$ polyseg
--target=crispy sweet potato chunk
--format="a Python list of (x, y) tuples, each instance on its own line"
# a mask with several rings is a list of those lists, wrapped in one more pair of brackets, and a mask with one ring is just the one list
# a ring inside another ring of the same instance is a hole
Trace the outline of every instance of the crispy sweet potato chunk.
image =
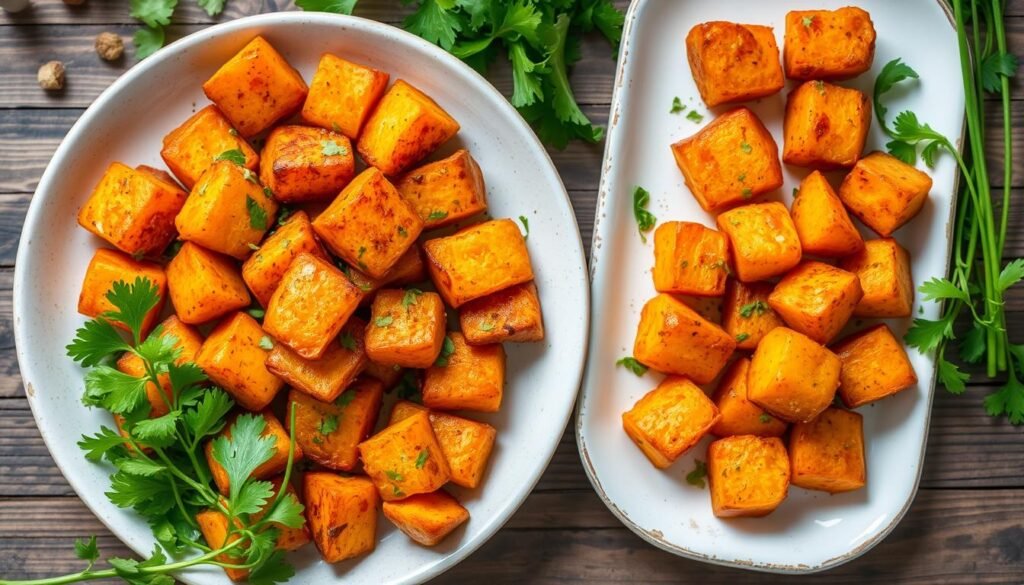
[(789, 422), (805, 422), (813, 419), (832, 403), (840, 380), (840, 360), (835, 354), (802, 334), (784, 327), (778, 327), (769, 332), (762, 340), (753, 356), (748, 373), (747, 388), (747, 398), (780, 419)]
[(909, 255), (906, 250), (890, 237), (866, 241), (864, 250), (843, 260), (839, 266), (843, 269), (857, 274), (863, 291), (863, 295), (854, 312), (855, 317), (909, 317), (912, 313), (914, 294)]
[(847, 323), (862, 295), (859, 279), (855, 274), (817, 261), (806, 261), (785, 275), (772, 292), (768, 301), (773, 310), (793, 329), (802, 333), (819, 343), (825, 344), (832, 340)]
[(336, 343), (331, 343), (321, 357), (316, 360), (309, 360), (300, 356), (283, 344), (275, 344), (268, 357), (266, 363), (267, 369), (295, 388), (323, 402), (333, 402), (356, 378), (366, 367), (368, 360), (365, 352), (364, 339), (365, 322), (353, 315), (345, 324)]
[(752, 435), (765, 437), (782, 436), (787, 428), (787, 424), (771, 415), (747, 398), (747, 382), (750, 360), (745, 357), (734, 361), (720, 382), (713, 399), (721, 415), (710, 430), (711, 434), (721, 437), (740, 435)]
[(226, 152), (236, 150), (240, 151), (244, 158), (243, 166), (254, 172), (258, 168), (259, 156), (246, 140), (238, 136), (227, 120), (214, 105), (209, 105), (192, 116), (181, 125), (164, 137), (161, 157), (177, 178), (186, 188), (191, 189), (200, 177), (219, 156)]
[(729, 280), (722, 309), (722, 328), (737, 341), (737, 349), (754, 350), (765, 335), (776, 327), (784, 325), (783, 321), (768, 304), (768, 298), (774, 286), (768, 282), (743, 283), (737, 280)]
[(369, 436), (377, 420), (383, 393), (383, 386), (379, 380), (364, 378), (354, 383), (332, 402), (322, 402), (294, 389), (289, 394), (289, 408), (297, 405), (295, 428), (296, 443), (302, 447), (305, 457), (328, 468), (347, 471), (353, 470), (358, 462), (357, 446)]
[(187, 196), (176, 183), (164, 181), (145, 171), (133, 169), (115, 161), (109, 167), (78, 214), (78, 224), (131, 256), (158, 256), (176, 236), (174, 219), (185, 203)]
[(825, 169), (850, 167), (856, 163), (863, 151), (871, 120), (871, 106), (867, 96), (857, 90), (830, 84), (819, 80), (805, 82), (790, 93), (788, 97), (784, 122), (784, 137), (783, 160), (787, 164)]
[(266, 307), (280, 284), (286, 271), (296, 257), (304, 252), (327, 261), (328, 256), (315, 237), (310, 221), (304, 211), (296, 211), (273, 233), (261, 245), (242, 265), (242, 278), (262, 306)]
[(814, 171), (804, 179), (795, 195), (791, 208), (791, 215), (804, 253), (828, 257), (848, 256), (860, 252), (864, 247), (863, 239), (851, 220), (845, 208), (826, 178), (818, 171)]
[(355, 159), (349, 139), (342, 134), (324, 129), (301, 126), (278, 126), (271, 131), (266, 140), (260, 159), (260, 181), (273, 192), (276, 201), (291, 203), (330, 199), (339, 193), (355, 175)]
[(242, 136), (251, 137), (270, 127), (279, 120), (298, 111), (306, 98), (308, 89), (300, 74), (262, 37), (257, 36), (228, 61), (210, 78), (203, 85), (203, 91), (209, 99), (213, 101)]
[(787, 209), (779, 201), (748, 205), (730, 210), (718, 216), (717, 223), (719, 230), (728, 236), (733, 254), (733, 262), (738, 279), (744, 282), (755, 282), (783, 274), (798, 264), (803, 256), (798, 234)]
[(201, 324), (250, 305), (249, 292), (239, 273), (237, 265), (229, 258), (203, 248), (191, 242), (186, 242), (166, 267), (170, 297), (176, 312), (184, 323)]
[(856, 408), (892, 395), (915, 385), (918, 380), (903, 344), (885, 324), (880, 324), (843, 339), (832, 348), (842, 363), (839, 395), (847, 407)]
[(842, 182), (839, 193), (840, 198), (856, 217), (881, 236), (887, 237), (915, 216), (925, 203), (933, 182), (928, 175), (886, 153), (874, 152), (859, 160)]
[(459, 310), (460, 328), (467, 342), (472, 345), (479, 345), (506, 342), (530, 342), (543, 340), (544, 336), (543, 320), (539, 297), (534, 282), (519, 284), (466, 303)]
[[(202, 343), (203, 339), (195, 329), (181, 322), (177, 316), (172, 315), (163, 321), (153, 333), (163, 337), (173, 337), (177, 340), (174, 345), (181, 352), (176, 362), (180, 364), (193, 361)], [(158, 375), (161, 383), (159, 388), (150, 381), (146, 388), (147, 398), (150, 404), (150, 418), (156, 418), (169, 413), (169, 405), (174, 399), (173, 388), (166, 373)], [(117, 360), (117, 369), (122, 372), (137, 377), (147, 376), (145, 365), (139, 356), (131, 352), (126, 352)]]
[(829, 408), (812, 421), (794, 425), (790, 436), (789, 451), (793, 485), (807, 489), (835, 493), (861, 489), (866, 483), (866, 473), (862, 418), (860, 414), (837, 408)]
[(469, 512), (453, 497), (442, 490), (433, 493), (416, 495), (399, 501), (383, 502), (383, 513), (389, 520), (412, 540), (424, 546), (433, 546), (437, 544), (458, 527), (469, 519)]
[[(289, 435), (280, 422), (268, 409), (256, 414), (242, 416), (253, 416), (262, 417), (265, 422), (265, 426), (261, 437), (274, 437), (274, 451), (271, 458), (254, 469), (250, 477), (258, 479), (267, 479), (283, 471), (287, 465), (290, 442)], [(214, 482), (222, 494), (227, 495), (230, 489), (230, 482), (227, 472), (214, 456), (214, 440), (212, 439), (205, 444), (205, 454)], [(233, 418), (220, 434), (230, 438), (232, 428), (235, 423)], [(303, 456), (301, 446), (297, 444), (295, 448), (295, 461), (300, 460)]]
[(476, 488), (480, 483), (494, 445), (496, 430), (488, 424), (441, 412), (430, 412), (427, 408), (409, 401), (402, 400), (395, 403), (390, 416), (389, 425), (394, 424), (419, 412), (424, 411), (428, 412), (432, 428), (450, 469), (451, 482), (466, 488)]
[(779, 52), (771, 26), (747, 25), (721, 21), (714, 21), (697, 24), (689, 32), (686, 39), (687, 55), (691, 72), (704, 102), (710, 107), (722, 104), (746, 101), (768, 96), (781, 90), (784, 84), (783, 72), (779, 62)]
[(670, 376), (643, 397), (628, 411), (622, 415), (624, 430), (655, 466), (661, 469), (668, 467), (700, 440), (720, 418), (719, 410), (700, 388), (686, 378)]
[(265, 363), (272, 342), (257, 322), (247, 314), (239, 312), (222, 320), (206, 339), (196, 357), (196, 363), (212, 381), (223, 388), (244, 408), (251, 411), (264, 410), (284, 384), (266, 368)]
[(378, 292), (373, 302), (370, 321), (367, 325), (365, 339), (367, 356), (378, 364), (415, 368), (426, 368), (432, 365), (441, 351), (445, 336), (446, 319), (443, 301), (438, 293), (415, 290), (387, 289)]
[(660, 294), (644, 304), (632, 353), (638, 361), (658, 371), (687, 377), (700, 384), (709, 382), (717, 376), (735, 349), (736, 343), (733, 337), (679, 300), (667, 294)]
[(710, 444), (707, 453), (707, 464), (713, 512), (718, 518), (747, 517), (762, 517), (774, 511), (787, 496), (790, 479), (789, 459), (785, 447), (779, 438), (742, 435), (720, 439)]
[(833, 11), (823, 10), (791, 11), (786, 14), (784, 45), (784, 64), (787, 78), (803, 80), (824, 79), (839, 80), (853, 77), (870, 70), (873, 61), (876, 35), (869, 13), (857, 7), (844, 7)]
[(359, 135), (363, 124), (386, 89), (390, 76), (385, 72), (351, 62), (326, 52), (320, 60), (311, 82), (308, 95), (302, 109), (302, 117), (310, 123), (340, 132), (354, 141)]
[(499, 410), (503, 394), (505, 371), (505, 352), (500, 344), (474, 346), (467, 344), (463, 335), (452, 331), (448, 336), (438, 361), (426, 371), (422, 392), (424, 405), (432, 409), (447, 410), (472, 410), (482, 412), (495, 412)]
[(653, 276), (655, 289), (659, 292), (699, 296), (721, 296), (724, 292), (729, 269), (729, 241), (723, 234), (697, 223), (670, 221), (657, 226), (654, 237), (655, 261)]
[(772, 136), (753, 112), (744, 106), (721, 115), (694, 135), (671, 145), (676, 162), (691, 193), (705, 211), (716, 212), (737, 205), (782, 186), (783, 180), (777, 145)]
[[(123, 252), (107, 249), (97, 249), (86, 270), (77, 307), (78, 313), (94, 318), (116, 309), (106, 296), (116, 282), (122, 282), (130, 286), (140, 277), (149, 280), (156, 288), (159, 299), (156, 305), (146, 314), (141, 327), (143, 338), (152, 328), (162, 311), (167, 289), (167, 278), (163, 268), (157, 264), (134, 260)], [(126, 325), (115, 321), (113, 324), (127, 331)]]
[(348, 265), (344, 268), (344, 272), (363, 294), (361, 304), (366, 305), (370, 303), (378, 290), (387, 286), (401, 286), (423, 282), (428, 279), (425, 265), (418, 244), (413, 244), (384, 275), (380, 278), (374, 278)]
[(376, 542), (377, 507), (380, 501), (375, 487), (368, 478), (359, 476), (345, 477), (329, 472), (307, 472), (304, 476), (304, 490), (306, 509), (306, 516), (315, 544), (326, 562), (334, 563), (374, 551)]
[(423, 221), (426, 229), (442, 227), (483, 212), (487, 209), (485, 182), (479, 167), (467, 150), (460, 149), (447, 158), (424, 165), (405, 174), (394, 185), (416, 211)]
[(427, 412), (420, 412), (384, 429), (358, 446), (365, 469), (384, 501), (398, 500), (412, 495), (434, 492), (450, 480), (449, 467), (432, 429)]

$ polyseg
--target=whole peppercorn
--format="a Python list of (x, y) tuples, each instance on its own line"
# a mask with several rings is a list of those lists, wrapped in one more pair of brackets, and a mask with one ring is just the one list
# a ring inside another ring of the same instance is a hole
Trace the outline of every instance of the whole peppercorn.
[(41, 88), (48, 90), (59, 90), (63, 88), (65, 79), (65, 70), (63, 64), (59, 61), (50, 61), (39, 68), (37, 75), (37, 80)]
[(122, 56), (124, 49), (123, 39), (117, 34), (109, 32), (103, 32), (96, 37), (95, 42), (95, 48), (101, 59), (108, 61), (114, 61), (118, 59)]

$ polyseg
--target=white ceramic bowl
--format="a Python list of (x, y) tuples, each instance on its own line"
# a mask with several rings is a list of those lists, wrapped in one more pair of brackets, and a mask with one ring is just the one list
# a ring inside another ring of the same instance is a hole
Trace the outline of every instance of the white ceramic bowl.
[[(439, 154), (464, 145), (479, 162), (487, 182), (491, 216), (530, 218), (529, 244), (548, 333), (544, 343), (507, 345), (508, 375), (502, 412), (480, 418), (498, 427), (497, 442), (483, 486), (475, 491), (452, 489), (471, 512), (471, 520), (436, 548), (420, 548), (381, 518), (376, 552), (338, 565), (324, 564), (311, 544), (291, 557), (299, 571), (292, 584), (422, 582), (455, 565), (491, 537), (523, 502), (547, 465), (566, 426), (580, 380), (587, 342), (589, 297), (583, 251), (571, 204), (550, 158), (527, 124), (484, 78), (439, 48), (396, 28), (363, 19), (326, 14), (293, 12), (254, 16), (205, 29), (175, 43), (135, 66), (103, 93), (72, 128), (45, 171), (28, 212), (18, 254), (14, 286), (15, 333), (22, 376), (40, 432), (58, 466), (83, 501), (125, 544), (145, 556), (154, 542), (146, 523), (131, 511), (117, 508), (105, 498), (110, 468), (86, 462), (76, 444), (80, 436), (112, 423), (108, 414), (82, 406), (83, 371), (66, 356), (64, 348), (84, 319), (75, 310), (85, 266), (101, 241), (76, 225), (76, 212), (111, 161), (163, 167), (159, 154), (162, 137), (207, 102), (200, 84), (256, 34), (263, 34), (309, 81), (321, 54), (328, 51), (385, 71), (410, 82), (432, 96), (459, 121), (463, 129)], [(229, 583), (219, 568), (183, 573), (188, 583)]]

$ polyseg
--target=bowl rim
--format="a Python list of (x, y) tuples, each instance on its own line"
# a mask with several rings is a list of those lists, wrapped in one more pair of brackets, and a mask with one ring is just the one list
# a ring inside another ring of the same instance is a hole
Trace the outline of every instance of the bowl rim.
[[(580, 357), (575, 367), (574, 391), (562, 415), (558, 434), (550, 438), (542, 464), (525, 478), (512, 497), (499, 506), (496, 513), (486, 520), (478, 538), (463, 543), (425, 570), (411, 573), (399, 579), (401, 583), (424, 582), (438, 576), (463, 561), (495, 535), (527, 499), (549, 465), (572, 417), (586, 362), (591, 318), (589, 276), (583, 241), (573, 206), (560, 175), (550, 155), (533, 130), (506, 98), (480, 73), (443, 49), (396, 26), (362, 17), (322, 12), (285, 11), (251, 15), (206, 27), (176, 40), (130, 68), (99, 94), (64, 135), (41, 176), (24, 219), (14, 268), (12, 310), (16, 354), (26, 395), (34, 420), (50, 456), (79, 499), (111, 533), (138, 555), (148, 559), (152, 540), (147, 538), (144, 543), (125, 538), (115, 526), (122, 524), (102, 515), (82, 493), (87, 487), (78, 476), (67, 474), (64, 466), (54, 455), (54, 445), (59, 441), (43, 431), (40, 421), (46, 417), (36, 400), (33, 382), (41, 378), (28, 358), (26, 347), (30, 344), (19, 317), (28, 289), (25, 272), (29, 254), (43, 212), (44, 200), (58, 195), (40, 195), (53, 192), (53, 183), (73, 143), (78, 141), (98, 112), (111, 106), (121, 89), (189, 49), (200, 48), (207, 42), (218, 37), (252, 28), (301, 23), (358, 28), (380, 37), (382, 41), (398, 43), (437, 61), (442, 69), (461, 75), (479, 94), (495, 104), (501, 115), (522, 132), (524, 139), (546, 163), (552, 179), (558, 188), (552, 197), (570, 219), (572, 232), (564, 237), (575, 238), (577, 262), (581, 267), (579, 293), (573, 302), (579, 307), (583, 329)], [(183, 572), (175, 575), (176, 579), (192, 584), (199, 583), (198, 574)]]

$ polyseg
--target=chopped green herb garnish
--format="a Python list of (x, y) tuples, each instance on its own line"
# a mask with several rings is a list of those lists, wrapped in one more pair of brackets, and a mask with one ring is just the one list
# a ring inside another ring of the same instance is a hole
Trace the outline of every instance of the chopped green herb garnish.
[(232, 149), (223, 152), (214, 157), (214, 161), (226, 161), (231, 162), (242, 167), (245, 164), (246, 160), (245, 154), (239, 149)]
[(393, 322), (394, 318), (390, 315), (384, 315), (376, 318), (374, 322), (377, 327), (386, 327), (390, 326)]
[(524, 238), (528, 238), (530, 233), (529, 221), (527, 217), (520, 215), (518, 219), (523, 226), (525, 231)]
[(704, 116), (695, 110), (690, 110), (686, 116), (687, 119), (695, 123), (699, 123), (703, 121)]
[(746, 154), (750, 154), (752, 152), (752, 148), (750, 144), (745, 141), (742, 141), (740, 147), (742, 151)]
[(806, 28), (810, 28), (812, 25), (814, 21), (814, 17), (812, 16), (804, 16), (801, 21), (802, 25)]
[(418, 469), (422, 469), (426, 463), (429, 458), (430, 454), (429, 449), (425, 449), (421, 450), (415, 462), (415, 467)]
[(347, 148), (338, 144), (338, 143), (333, 140), (323, 140), (320, 142), (321, 146), (321, 153), (325, 156), (346, 156), (349, 152)]
[(741, 317), (748, 318), (755, 314), (758, 315), (762, 315), (771, 308), (763, 300), (757, 300), (743, 305), (742, 305), (739, 312)]
[(759, 417), (759, 421), (763, 424), (767, 424), (771, 423), (772, 419), (770, 415), (766, 413), (762, 413)]
[(705, 462), (694, 459), (695, 466), (694, 469), (687, 474), (685, 479), (688, 484), (703, 489), (706, 485), (705, 479), (707, 476), (707, 467)]
[(318, 431), (321, 435), (326, 436), (334, 432), (339, 426), (338, 416), (330, 414), (323, 417), (320, 422), (318, 427)]
[(451, 337), (446, 335), (442, 347), (441, 351), (438, 357), (435, 361), (435, 366), (444, 367), (448, 366), (452, 355), (455, 351), (455, 346)]
[(427, 216), (427, 221), (437, 221), (442, 220), (448, 217), (448, 212), (441, 210), (434, 210)]
[(423, 293), (423, 291), (415, 288), (410, 288), (405, 290), (403, 297), (401, 302), (403, 307), (408, 311), (411, 305), (415, 304), (418, 299)]
[(820, 80), (816, 80), (818, 81), (814, 81), (814, 84), (816, 89), (820, 95), (825, 95), (825, 83)]
[(737, 334), (735, 337), (736, 341), (741, 343), (746, 340), (750, 337), (748, 333), (742, 332), (744, 333)]
[(274, 346), (272, 339), (268, 336), (264, 334), (258, 343), (258, 345), (261, 349), (268, 350), (272, 350)]
[(673, 98), (671, 109), (670, 108), (670, 113), (674, 114), (679, 113), (685, 110), (686, 106), (682, 102), (681, 98), (677, 96)]
[(266, 210), (252, 197), (247, 195), (246, 200), (246, 207), (248, 214), (250, 227), (257, 230), (266, 230), (268, 226), (268, 218)]
[(344, 331), (339, 338), (339, 342), (342, 347), (347, 350), (352, 351), (356, 351), (357, 347), (357, 342), (353, 334), (349, 331)]
[(353, 389), (348, 389), (341, 394), (334, 402), (335, 405), (342, 408), (347, 406), (355, 399), (356, 395), (356, 391)]
[(752, 197), (753, 196), (753, 192), (751, 188), (747, 187), (743, 189), (742, 188), (741, 194), (744, 199), (748, 199)]
[(407, 237), (408, 233), (405, 227), (401, 225), (400, 225), (398, 226), (397, 227), (397, 232), (399, 236), (403, 237)]
[(641, 363), (633, 357), (628, 356), (620, 359), (615, 362), (616, 366), (622, 366), (633, 373), (637, 376), (643, 376), (648, 371), (648, 367)]
[(483, 322), (485, 323), (480, 324), (479, 328), (480, 330), (485, 332), (489, 332), (493, 330), (495, 326), (493, 323), (487, 322)]
[(385, 473), (387, 478), (392, 481), (395, 482), (403, 481), (403, 475), (393, 470), (386, 470)]
[(263, 319), (265, 316), (265, 310), (260, 308), (249, 308), (246, 312), (252, 317), (256, 319)]
[(650, 193), (644, 188), (638, 186), (634, 189), (633, 196), (633, 209), (634, 215), (642, 241), (646, 243), (647, 239), (645, 233), (651, 230), (658, 219), (646, 209), (650, 200)]

